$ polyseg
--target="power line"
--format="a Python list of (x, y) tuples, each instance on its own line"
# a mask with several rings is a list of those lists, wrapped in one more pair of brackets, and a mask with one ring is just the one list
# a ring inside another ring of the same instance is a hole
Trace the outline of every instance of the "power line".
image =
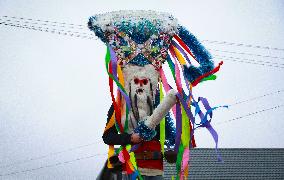
[[(38, 22), (43, 22), (44, 24), (42, 25), (48, 25), (45, 23), (49, 23), (53, 25), (51, 26), (55, 26), (59, 25), (61, 27), (65, 27), (70, 26), (68, 27), (72, 28), (76, 27), (80, 29), (85, 29), (83, 28), (88, 26), (86, 25), (78, 24), (62, 22), (45, 20), (36, 19), (19, 17), (11, 16), (1, 16), (7, 19), (11, 19), (24, 21), (25, 19), (25, 23), (29, 23), (29, 21), (33, 22), (33, 20), (35, 24), (38, 24)], [(284, 49), (282, 48), (271, 47), (267, 46), (262, 46), (249, 44), (230, 42), (226, 41), (210, 40), (202, 40), (202, 42), (205, 42), (215, 44), (220, 44), (232, 46), (241, 46), (251, 48), (264, 49), (271, 50), (284, 51)]]
[(269, 93), (258, 96), (245, 100), (239, 101), (229, 105), (229, 107), (233, 106), (247, 102), (252, 101), (265, 97), (276, 94), (278, 94), (284, 91), (284, 90), (279, 90)]
[[(96, 156), (103, 155), (107, 155), (105, 154), (94, 154), (94, 155), (78, 158), (72, 160), (60, 162), (53, 164), (42, 166), (36, 168), (23, 170), (21, 171), (17, 171), (5, 174), (0, 174), (0, 176), (8, 176), (23, 173), (29, 172), (37, 170), (46, 168), (53, 167), (61, 165), (67, 164), (78, 161), (86, 159), (88, 159), (92, 158)], [(216, 124), (216, 125), (228, 123), (232, 121), (233, 121), (247, 117), (261, 113), (267, 111), (283, 107), (284, 105), (283, 103), (282, 105), (278, 105), (270, 108), (264, 109), (257, 111), (249, 113), (245, 115), (241, 116), (225, 121)]]
[(12, 163), (4, 165), (1, 165), (0, 168), (5, 168), (26, 163), (37, 160), (45, 158), (56, 155), (72, 151), (83, 148), (90, 146), (96, 145), (99, 141), (98, 141), (88, 144), (77, 146), (70, 148), (60, 151), (54, 152), (48, 154), (35, 157), (30, 158), (25, 160), (19, 161)]
[(251, 56), (255, 56), (264, 58), (268, 58), (279, 59), (284, 60), (284, 57), (271, 56), (265, 55), (256, 54), (250, 53), (239, 52), (233, 51), (220, 50), (216, 49), (212, 49), (208, 48), (208, 50), (220, 52), (222, 52), (234, 54), (247, 55)]
[(226, 58), (230, 58), (244, 60), (255, 62), (263, 63), (270, 64), (283, 65), (284, 67), (284, 64), (282, 63), (273, 62), (269, 61), (259, 60), (251, 59), (238, 57), (232, 56), (227, 56), (219, 55), (215, 55), (217, 56)]
[[(71, 151), (73, 151), (77, 149), (79, 149), (90, 146), (97, 144), (100, 141), (98, 141), (88, 144), (77, 146), (60, 151), (50, 153), (45, 155), (34, 157), (24, 160), (16, 162), (13, 163), (0, 166), (0, 168), (5, 168), (9, 167), (26, 163), (37, 160), (45, 158), (56, 155)], [(233, 103), (228, 106), (230, 107), (247, 102), (252, 101), (265, 97), (270, 96), (276, 94), (278, 94), (284, 91), (284, 90), (279, 90), (272, 92), (268, 93), (258, 96), (244, 100)]]
[[(93, 36), (83, 35), (81, 34), (87, 34), (78, 32), (70, 31), (55, 29), (51, 29), (47, 27), (38, 27), (23, 25), (23, 26), (20, 24), (6, 23), (1, 22), (0, 24), (7, 25), (7, 26), (18, 27), (33, 30), (44, 32), (48, 32), (60, 35), (67, 35), (73, 37), (85, 38), (90, 39), (97, 39), (97, 38)], [(251, 59), (234, 57), (223, 56), (217, 55), (218, 57), (227, 58), (232, 58), (236, 60), (228, 59), (224, 59), (226, 60), (238, 62), (248, 63), (251, 64), (264, 65), (266, 64), (256, 63), (247, 62), (249, 61), (264, 62), (262, 63), (277, 64), (275, 65), (265, 65), (268, 66), (282, 68), (284, 68), (284, 67), (280, 67), (279, 65), (284, 65), (284, 64), (280, 64), (275, 62), (271, 62), (259, 60), (255, 60)], [(244, 60), (249, 60), (247, 61), (242, 61)]]
[[(257, 60), (243, 58), (233, 57), (221, 56), (217, 55), (216, 57), (218, 57), (223, 58), (221, 59), (235, 62), (239, 62), (243, 63), (252, 64), (266, 66), (280, 68), (284, 68), (284, 66), (279, 66), (284, 64), (272, 63), (274, 64), (265, 61)], [(223, 59), (224, 57), (226, 59)], [(246, 60), (248, 61), (245, 61)]]
[(94, 36), (94, 34), (89, 31), (88, 32), (86, 27), (85, 29), (87, 30), (84, 32), (81, 30), (70, 28), (69, 26), (61, 25), (60, 26), (56, 24), (49, 24), (47, 23), (41, 24), (37, 22), (22, 21), (10, 19), (1, 19), (0, 17), (1, 24), (8, 25), (16, 25), (28, 27), (39, 28), (45, 28), (53, 30), (62, 31), (67, 31), (69, 28), (69, 31), (67, 32), (78, 33), (76, 34), (87, 35)]
[[(0, 19), (6, 22), (16, 23), (20, 23), (33, 25), (44, 26), (56, 27), (61, 28), (67, 28), (74, 29), (77, 27), (71, 26), (67, 26), (58, 24), (46, 23), (37, 22), (20, 20), (6, 19)], [(79, 29), (85, 29), (83, 28), (76, 28)]]
[(79, 29), (85, 29), (86, 26), (87, 28), (87, 24), (85, 25), (77, 24), (62, 22), (53, 21), (43, 20), (38, 19), (26, 18), (21, 17), (9, 16), (1, 16), (8, 19), (10, 18), (10, 20), (13, 19), (17, 19), (22, 21), (26, 20), (26, 22), (30, 21), (32, 21), (30, 22), (35, 21), (35, 24), (39, 24), (37, 23), (40, 22), (45, 23), (41, 25), (45, 25), (47, 23), (53, 24), (55, 26), (59, 26), (66, 27), (66, 25), (70, 26), (72, 28), (77, 27)]
[(231, 119), (221, 122), (215, 124), (218, 125), (232, 122), (233, 121), (241, 119), (247, 117), (251, 116), (267, 111), (276, 109), (280, 108), (284, 106), (284, 104), (280, 104), (282, 105), (278, 105), (270, 108), (259, 110), (260, 111), (251, 112), (247, 114), (242, 116), (236, 117), (232, 119)]
[(8, 23), (4, 22), (0, 22), (0, 24), (8, 26), (16, 27), (21, 28), (32, 30), (44, 32), (49, 32), (55, 34), (68, 36), (81, 38), (86, 39), (97, 39), (97, 38), (93, 36), (83, 35), (81, 33), (77, 32), (62, 30), (55, 29), (51, 29), (47, 27), (37, 27), (24, 25), (18, 24)]
[[(264, 65), (268, 66), (284, 68), (284, 67), (280, 67), (279, 65), (284, 65), (284, 64), (281, 64), (273, 62), (258, 60), (243, 58), (236, 57), (230, 56), (232, 57), (216, 55), (223, 58), (232, 58), (230, 59), (225, 59), (228, 60), (239, 62), (242, 62), (251, 64)], [(7, 24), (7, 23), (3, 25), (9, 25), (17, 27), (27, 28), (29, 29), (43, 31), (48, 32), (57, 33), (61, 35), (67, 35), (74, 36), (74, 34), (67, 34), (70, 33), (77, 33), (78, 35), (74, 37), (81, 37), (79, 32), (68, 31), (55, 29), (51, 29), (47, 28), (43, 29), (43, 27), (38, 27), (38, 29), (33, 26), (27, 27), (29, 26), (23, 25), (25, 26), (19, 26), (19, 24), (17, 24), (15, 25), (11, 23)], [(263, 55), (245, 53), (239, 52), (226, 51), (218, 50), (213, 50), (215, 51), (233, 53), (242, 54), (259, 56), (264, 57), (276, 58), (280, 58), (283, 59), (280, 57), (262, 56)], [(54, 22), (50, 21), (36, 20), (37, 21), (47, 22), (63, 24), (67, 24), (67, 23)], [(249, 62), (248, 61), (257, 62), (257, 63), (253, 63)], [(269, 65), (270, 64), (276, 64), (276, 66), (272, 65)], [(265, 64), (260, 64), (263, 63), (267, 63), (268, 65)], [(86, 38), (88, 36), (82, 36)], [(236, 60), (230, 60), (232, 59), (238, 59)], [(26, 19), (29, 20), (34, 20), (32, 19)], [(75, 25), (73, 24), (68, 24), (70, 25)], [(7, 16), (2, 16), (5, 17), (9, 17)], [(18, 18), (21, 19), (25, 19), (23, 18)], [(88, 38), (92, 38), (94, 37), (90, 37)], [(246, 61), (242, 61), (244, 60), (248, 60)], [(258, 63), (259, 61), (261, 63)], [(16, 17), (11, 17), (14, 18)], [(82, 26), (84, 25), (79, 25)], [(87, 33), (82, 33), (85, 34)], [(239, 60), (241, 61), (236, 61)], [(63, 32), (65, 33), (62, 33)]]
[[(79, 32), (67, 31), (63, 29), (61, 30), (55, 29), (51, 29), (47, 27), (38, 27), (23, 25), (23, 26), (20, 24), (15, 24), (11, 23), (1, 22), (0, 24), (6, 25), (10, 26), (23, 28), (33, 30), (44, 32), (48, 32), (60, 35), (67, 35), (73, 37), (85, 38), (90, 39), (98, 39), (93, 36), (83, 35)], [(278, 65), (284, 65), (284, 64), (280, 64), (273, 62), (264, 61), (260, 60), (256, 60), (244, 58), (222, 56), (218, 56), (224, 58), (231, 58), (229, 59), (224, 59), (227, 60), (237, 62), (260, 65), (274, 67), (280, 68), (284, 68), (284, 67)], [(270, 65), (272, 64), (277, 64), (275, 65)], [(248, 61), (243, 61), (246, 60)], [(84, 34), (86, 34), (85, 32)], [(255, 62), (252, 62), (253, 61)]]
[[(29, 25), (29, 27), (38, 28), (45, 28), (54, 30), (59, 31), (66, 31), (68, 32), (77, 34), (84, 35), (94, 36), (94, 34), (90, 32), (91, 31), (87, 29), (87, 25), (86, 24), (84, 28), (82, 27), (78, 28), (79, 30), (79, 31), (75, 29), (77, 27), (73, 26), (70, 26), (71, 24), (68, 26), (67, 27), (68, 23), (53, 22), (49, 21), (39, 20), (35, 20), (36, 22), (31, 21), (27, 21), (29, 20), (33, 20), (32, 19), (28, 19), (28, 20), (24, 21), (22, 20), (22, 21), (14, 19), (2, 19), (0, 18), (1, 21), (3, 21), (2, 24), (14, 24), (21, 26), (25, 26)], [(81, 30), (85, 29), (86, 31), (84, 32)], [(19, 19), (25, 19), (23, 18), (17, 18)], [(43, 23), (39, 23), (38, 21), (42, 22)], [(67, 29), (71, 29), (68, 31), (67, 30)], [(81, 27), (82, 26), (84, 25), (80, 25)], [(53, 23), (58, 23), (56, 24)], [(78, 26), (79, 26), (79, 25), (75, 25)], [(58, 29), (55, 29), (56, 28)], [(82, 32), (79, 32), (80, 31)]]
[(232, 59), (223, 59), (222, 57), (222, 60), (231, 61), (235, 62), (239, 62), (248, 64), (252, 64), (266, 66), (280, 68), (284, 68), (284, 67), (280, 66), (267, 64), (263, 63), (255, 63), (250, 61), (246, 61), (239, 59), (234, 59), (236, 58)]
[(282, 68), (283, 70), (284, 67), (271, 65), (267, 64), (255, 63), (248, 61), (239, 60), (235, 59), (222, 59), (224, 60), (236, 62), (239, 62), (248, 64), (252, 64), (266, 66), (278, 68)]
[(284, 51), (284, 49), (283, 48), (279, 48), (266, 46), (262, 46), (249, 44), (239, 43), (225, 41), (209, 40), (204, 40), (201, 42), (205, 42), (215, 44), (220, 44), (232, 46), (244, 47), (251, 48), (262, 49), (271, 50)]
[[(55, 152), (45, 155), (31, 158), (23, 161), (19, 161), (14, 163), (1, 166), (1, 168), (8, 167), (25, 163), (32, 161), (42, 159), (51, 156), (71, 151), (89, 146), (95, 145), (98, 141), (92, 143), (74, 147), (61, 151)], [(59, 165), (68, 163), (92, 157), (99, 155), (106, 155), (104, 154), (95, 154), (97, 155), (87, 156), (89, 157), (78, 158), (74, 160), (69, 161), (61, 162), (54, 164), (26, 170), (14, 172), (7, 174), (1, 174), (0, 176), (14, 175), (15, 174), (27, 172), (36, 170), (48, 167), (58, 166)], [(228, 120), (223, 122), (217, 123), (217, 125), (231, 122), (232, 121), (236, 120), (250, 116), (263, 112), (279, 108), (283, 106), (284, 106), (284, 105), (280, 105), (273, 107), (269, 108), (254, 112)], [(232, 106), (246, 102), (252, 101), (257, 99), (272, 95), (274, 94), (283, 92), (284, 90), (280, 90), (273, 92), (269, 93), (259, 96), (255, 97), (245, 100), (234, 103), (228, 106)]]
[(72, 160), (60, 162), (53, 164), (51, 164), (43, 166), (37, 167), (38, 168), (27, 169), (20, 171), (15, 171), (10, 173), (4, 174), (0, 174), (0, 177), (3, 176), (1, 177), (5, 176), (9, 176), (22, 173), (30, 172), (46, 168), (55, 167), (60, 165), (64, 165), (69, 164), (74, 162), (83, 160), (92, 158), (98, 156), (102, 155), (106, 155), (105, 153), (103, 154), (95, 154), (90, 156), (80, 157), (82, 158), (77, 158)]
[[(52, 156), (56, 155), (70, 151), (72, 151), (78, 149), (79, 149), (90, 146), (97, 144), (97, 143), (101, 141), (98, 141), (88, 144), (77, 146), (60, 151), (50, 153), (45, 155), (34, 157), (21, 161), (15, 162), (13, 163), (0, 166), (0, 168), (4, 168), (8, 167), (25, 163), (32, 161), (41, 159)], [(284, 91), (284, 90), (279, 90), (272, 92), (268, 93), (258, 96), (254, 97), (244, 100), (233, 103), (227, 106), (229, 106), (230, 107), (247, 102), (252, 101), (265, 97), (270, 96), (276, 94), (278, 94)]]

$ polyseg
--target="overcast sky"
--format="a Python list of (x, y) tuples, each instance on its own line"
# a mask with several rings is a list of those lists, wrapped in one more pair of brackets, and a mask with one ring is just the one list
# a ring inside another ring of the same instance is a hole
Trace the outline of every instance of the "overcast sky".
[[(105, 124), (107, 111), (111, 103), (104, 64), (105, 46), (102, 42), (98, 40), (59, 35), (55, 33), (43, 32), (8, 26), (0, 24), (0, 179), (94, 179), (106, 159), (107, 146), (103, 144), (101, 137)], [(54, 0), (44, 1), (0, 0), (0, 10), (1, 22), (6, 21), (10, 18), (4, 16), (45, 20), (86, 25), (89, 16), (99, 13), (115, 10), (126, 9), (149, 9), (170, 12), (186, 27), (201, 40), (205, 40), (204, 44), (215, 57), (216, 63), (223, 59), (224, 63), (218, 75), (217, 80), (201, 84), (194, 89), (195, 96), (207, 97), (213, 106), (236, 104), (227, 109), (218, 109), (214, 114), (212, 124), (219, 134), (219, 148), (284, 148), (284, 135), (283, 131), (284, 123), (284, 80), (284, 2), (280, 0), (276, 1), (243, 0), (195, 1), (187, 0), (181, 1), (155, 0), (87, 1), (62, 1)], [(197, 147), (214, 147), (213, 140), (206, 129), (196, 131)], [(87, 27), (83, 26), (79, 31), (83, 33), (89, 33)], [(210, 41), (227, 42), (222, 44), (214, 43)], [(70, 30), (68, 25), (62, 29)]]

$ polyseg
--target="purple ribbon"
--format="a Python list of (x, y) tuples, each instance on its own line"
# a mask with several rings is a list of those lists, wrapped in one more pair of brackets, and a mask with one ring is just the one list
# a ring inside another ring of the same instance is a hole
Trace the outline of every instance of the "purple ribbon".
[[(217, 157), (218, 161), (221, 162), (222, 162), (222, 158), (219, 152), (218, 151), (218, 135), (217, 133), (210, 123), (211, 120), (213, 115), (212, 111), (220, 107), (225, 107), (227, 106), (222, 106), (211, 108), (206, 98), (200, 97), (198, 99), (199, 102), (200, 100), (207, 111), (204, 116), (203, 112), (199, 109), (198, 115), (199, 114), (201, 121), (199, 128), (200, 127), (207, 127), (205, 128), (209, 131), (213, 138), (215, 142), (215, 150)], [(209, 115), (210, 116), (210, 120), (207, 120), (207, 116)], [(196, 130), (198, 128), (197, 126)]]
[[(200, 97), (199, 96), (198, 101), (201, 101), (206, 110), (209, 111), (211, 109), (212, 109), (209, 104), (208, 100), (206, 98)], [(212, 110), (209, 114), (209, 115), (211, 119), (213, 115)]]
[[(218, 149), (218, 135), (217, 133), (210, 123), (207, 119), (207, 115), (209, 115), (211, 119), (212, 117), (212, 111), (219, 107), (211, 108), (206, 98), (202, 98), (202, 97), (198, 99), (200, 99), (204, 106), (207, 111), (205, 115), (205, 117), (202, 111), (200, 109), (198, 113), (201, 119), (201, 121), (205, 121), (201, 123), (203, 125), (198, 127), (207, 127), (205, 128), (209, 131), (213, 138), (215, 142), (215, 149), (217, 156), (218, 161), (222, 161), (221, 155), (219, 154)], [(193, 117), (192, 113), (189, 109), (185, 102), (183, 100), (180, 94), (178, 92), (177, 96), (183, 106), (188, 117), (194, 122), (195, 122), (195, 118)], [(196, 105), (198, 106), (198, 102)], [(196, 128), (192, 129), (195, 130)], [(193, 135), (192, 133), (192, 135), (191, 138)]]
[(218, 151), (218, 135), (217, 133), (210, 123), (211, 122), (206, 121), (208, 122), (205, 124), (205, 126), (207, 129), (211, 134), (215, 142), (215, 151), (217, 155), (217, 158), (219, 162), (223, 162), (222, 158), (219, 152)]
[(190, 64), (191, 64), (190, 60), (185, 52), (179, 44), (174, 41), (172, 41), (173, 45), (181, 52), (188, 62)]
[(182, 119), (181, 116), (181, 109), (179, 101), (177, 104), (176, 102), (176, 133), (175, 146), (174, 148), (175, 152), (178, 152), (181, 139), (182, 122), (181, 119)]
[(180, 93), (176, 93), (178, 94), (176, 95), (181, 103), (187, 115), (190, 119), (192, 122), (193, 123), (195, 123), (195, 119), (192, 113), (187, 105), (183, 99)]
[[(110, 53), (112, 66), (112, 74), (114, 78), (118, 81), (117, 72), (117, 60), (114, 50), (109, 46)], [(130, 105), (130, 100), (128, 95), (118, 86), (118, 89), (121, 93), (125, 99), (127, 105), (129, 110), (130, 110), (131, 106)]]
[(140, 143), (138, 144), (136, 144), (131, 147), (130, 152), (132, 152), (138, 149), (140, 145)]

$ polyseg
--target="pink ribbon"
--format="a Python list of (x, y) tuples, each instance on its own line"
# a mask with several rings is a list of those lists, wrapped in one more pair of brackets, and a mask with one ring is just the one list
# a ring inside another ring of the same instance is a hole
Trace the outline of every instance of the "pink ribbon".
[(122, 151), (121, 151), (118, 156), (118, 157), (120, 161), (120, 162), (125, 163), (125, 161)]

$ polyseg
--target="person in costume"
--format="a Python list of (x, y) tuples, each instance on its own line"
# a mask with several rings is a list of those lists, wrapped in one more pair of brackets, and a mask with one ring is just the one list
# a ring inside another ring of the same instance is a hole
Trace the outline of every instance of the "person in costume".
[[(192, 87), (203, 81), (217, 78), (213, 74), (218, 71), (222, 62), (215, 67), (210, 54), (190, 32), (178, 23), (177, 19), (168, 13), (140, 10), (133, 11), (128, 10), (110, 12), (96, 15), (89, 18), (88, 27), (107, 45), (106, 68), (108, 73), (112, 104), (108, 114), (108, 121), (103, 136), (104, 142), (109, 145), (109, 159), (116, 154), (119, 160), (123, 165), (123, 174), (122, 179), (163, 179), (163, 156), (165, 156), (165, 145), (176, 153), (177, 178), (181, 179), (188, 176), (189, 149), (195, 146), (193, 130), (199, 127), (206, 127), (212, 135), (216, 143), (219, 139), (210, 123), (213, 108), (209, 105), (207, 99), (199, 97), (196, 101), (192, 94)], [(175, 88), (168, 84), (162, 65), (167, 62), (175, 81)], [(203, 113), (199, 107), (200, 101), (207, 111)], [(200, 117), (201, 121), (198, 125), (195, 121), (196, 114)], [(114, 145), (122, 145), (115, 153)], [(197, 61), (200, 66), (194, 66), (191, 61)], [(182, 86), (181, 79), (185, 81), (186, 89)], [(109, 160), (107, 167), (112, 168), (112, 164)], [(116, 94), (114, 88), (114, 82), (118, 88)], [(195, 109), (195, 113), (191, 113), (192, 107)], [(172, 115), (176, 121), (174, 126)]]

